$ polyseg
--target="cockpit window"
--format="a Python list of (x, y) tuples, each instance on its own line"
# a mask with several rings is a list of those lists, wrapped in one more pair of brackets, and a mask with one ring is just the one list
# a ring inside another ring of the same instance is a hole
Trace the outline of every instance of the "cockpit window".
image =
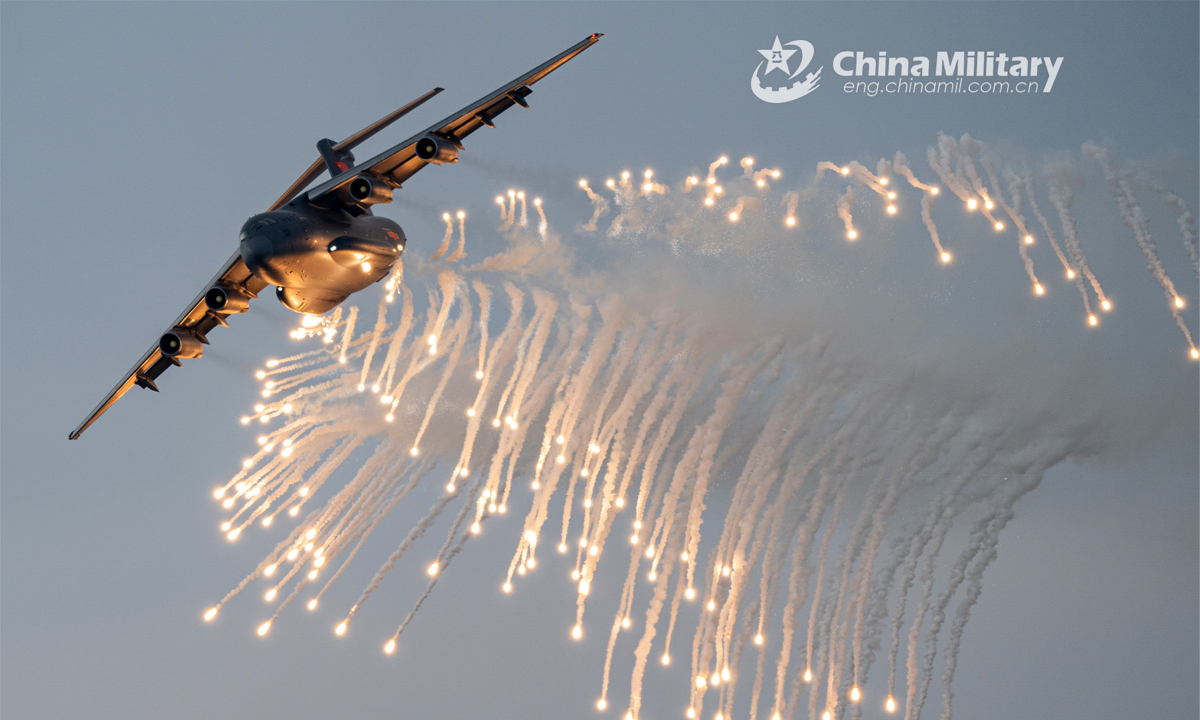
[(240, 240), (244, 240), (255, 232), (268, 225), (275, 223), (275, 220), (270, 218), (261, 218), (248, 226), (240, 233), (239, 238)]

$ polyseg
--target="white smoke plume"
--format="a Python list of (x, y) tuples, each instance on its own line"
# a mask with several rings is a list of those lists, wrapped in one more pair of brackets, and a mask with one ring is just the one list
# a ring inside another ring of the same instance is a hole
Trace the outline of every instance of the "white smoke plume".
[[(1015, 350), (927, 352), (907, 331), (875, 321), (853, 303), (861, 295), (905, 309), (906, 299), (876, 285), (897, 279), (890, 253), (905, 251), (902, 243), (864, 243), (878, 269), (858, 276), (814, 249), (817, 240), (853, 226), (854, 186), (839, 193), (845, 177), (885, 197), (920, 191), (924, 229), (944, 254), (933, 216), (937, 186), (921, 183), (900, 153), (875, 165), (821, 163), (810, 185), (776, 192), (783, 172), (751, 169), (719, 185), (722, 158), (682, 187), (705, 185), (705, 193), (658, 192), (650, 174), (607, 183), (620, 214), (600, 228), (609, 204), (582, 184), (594, 207), (587, 239), (560, 236), (534, 200), (541, 222), (535, 231), (516, 211), (517, 191), (501, 198), (500, 236), (473, 229), (473, 248), (503, 246), (472, 267), (413, 262), (403, 285), (399, 319), (382, 298), (373, 328), (361, 332), (355, 308), (320, 325), (317, 348), (266, 364), (262, 399), (243, 423), (267, 426), (241, 470), (214, 495), (228, 512), (223, 530), (232, 541), (256, 521), (272, 530), (291, 522), (285, 538), (211, 613), (259, 580), (267, 581), (274, 622), (304, 586), (323, 580), (309, 607), (316, 613), (350, 560), (369, 557), (390, 512), (433, 477), (433, 504), (383, 561), (335, 630), (339, 635), (391, 572), (436, 524), (449, 522), (447, 537), (422, 568), (432, 577), (383, 649), (389, 653), (450, 564), (488, 524), (520, 532), (501, 588), (507, 593), (547, 565), (570, 572), (576, 613), (569, 635), (586, 642), (607, 571), (622, 577), (616, 615), (600, 622), (607, 642), (599, 698), (637, 719), (650, 686), (650, 661), (689, 665), (687, 717), (732, 716), (747, 704), (758, 717), (859, 717), (875, 655), (887, 641), (887, 685), (913, 720), (921, 714), (938, 658), (942, 660), (942, 718), (950, 718), (959, 647), (1001, 537), (1022, 498), (1058, 463), (1104, 451), (1128, 435), (1119, 403), (1082, 377), (1073, 386), (1022, 371), (1032, 359)], [(941, 182), (965, 200), (997, 204), (1024, 240), (1026, 202), (1051, 244), (1057, 241), (1036, 203), (1034, 178), (1007, 168), (981, 142), (941, 136), (927, 155)], [(1063, 224), (1067, 254), (1060, 259), (1084, 292), (1092, 279), (1075, 233), (1072, 175), (1054, 165), (1045, 179)], [(1152, 241), (1124, 177), (1116, 172), (1113, 188), (1140, 246)], [(629, 697), (617, 697), (611, 673), (632, 655)], [(360, 466), (344, 486), (332, 489), (338, 468)], [(957, 547), (956, 523), (969, 529), (965, 548)], [(867, 237), (887, 237), (871, 231), (880, 220), (862, 218)], [(639, 638), (626, 642), (624, 630), (641, 622)], [(955, 558), (945, 578), (943, 547)], [(615, 544), (623, 562), (606, 566)], [(908, 674), (898, 680), (902, 647)], [(1035, 284), (1030, 254), (1021, 259)], [(830, 169), (838, 184), (820, 184)]]

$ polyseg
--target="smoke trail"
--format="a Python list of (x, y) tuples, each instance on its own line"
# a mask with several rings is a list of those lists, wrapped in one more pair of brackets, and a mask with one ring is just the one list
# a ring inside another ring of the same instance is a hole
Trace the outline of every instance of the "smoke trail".
[(388, 558), (362, 592), (347, 614), (347, 619), (352, 618), (370, 596), (379, 586), (382, 581), (415, 542), (422, 537), (427, 529), (432, 526), (434, 522), (450, 501), (454, 499), (454, 495), (446, 494), (439, 498), (434, 504), (427, 515), (418, 522), (399, 546)]
[(1033, 179), (1026, 173), (1021, 178), (1031, 209), (1038, 220), (1051, 244), (1053, 250), (1064, 268), (1068, 280), (1073, 280), (1082, 298), (1086, 312), (1089, 318), (1092, 314), (1089, 298), (1083, 277), (1074, 270), (1058, 244), (1056, 237), (1047, 220), (1042, 213), (1037, 203)]
[(534, 198), (534, 204), (539, 216), (538, 232), (540, 237), (544, 242), (547, 238), (548, 222), (542, 206), (541, 198)]
[(761, 201), (757, 198), (748, 196), (744, 196), (738, 198), (733, 209), (729, 214), (730, 220), (736, 221), (748, 210), (757, 211), (761, 211)]
[(928, 192), (933, 195), (937, 195), (939, 190), (936, 186), (928, 185), (923, 183), (918, 180), (908, 164), (908, 160), (901, 152), (897, 152), (893, 160), (892, 166), (895, 171), (903, 175), (913, 187)]
[(364, 390), (372, 359), (379, 341), (386, 326), (386, 302), (382, 297), (377, 310), (377, 317), (376, 324), (372, 333), (368, 348), (365, 356), (358, 386), (360, 392)]
[(352, 337), (358, 311), (357, 306), (351, 306), (343, 331), (342, 343), (339, 352), (339, 362), (346, 363), (346, 353)]
[(785, 220), (786, 225), (790, 227), (794, 226), (796, 221), (795, 214), (801, 198), (799, 193), (793, 191), (784, 194), (781, 200), (781, 204), (785, 206), (786, 219)]
[(480, 334), (478, 358), (478, 368), (475, 375), (476, 379), (482, 380), (488, 339), (488, 325), (490, 317), (491, 303), (491, 291), (480, 279), (473, 279), (472, 286), (479, 298), (480, 308), (480, 319), (479, 324)]
[(845, 226), (847, 239), (854, 241), (857, 237), (857, 233), (853, 225), (853, 220), (851, 211), (855, 198), (852, 186), (847, 186), (846, 193), (839, 198), (836, 205), (838, 217), (842, 220)]
[(955, 159), (961, 157), (958, 152), (957, 145), (952, 137), (939, 132), (937, 149), (930, 147), (927, 151), (927, 158), (931, 168), (948, 188), (966, 204), (971, 211), (977, 207), (977, 201), (972, 192), (954, 166)]
[(1082, 146), (1084, 154), (1094, 158), (1101, 164), (1112, 195), (1127, 227), (1133, 231), (1138, 246), (1147, 260), (1148, 268), (1163, 289), (1172, 318), (1185, 337), (1193, 356), (1198, 354), (1189, 329), (1182, 317), (1183, 302), (1158, 257), (1156, 245), (1148, 226), (1148, 221), (1125, 179), (1115, 169), (1109, 151), (1089, 141)]
[[(1100, 301), (1102, 309), (1108, 310), (1111, 306), (1089, 266), (1081, 248), (1076, 229), (1076, 221), (1070, 209), (1074, 199), (1074, 193), (1067, 181), (1067, 177), (1071, 174), (1071, 169), (1061, 165), (1047, 167), (1046, 172), (1048, 176), (1049, 196), (1059, 214), (1064, 234), (1064, 241), (1076, 272), (1082, 279), (1087, 278)], [(1097, 321), (1094, 315), (1089, 314), (1088, 323), (1096, 326)]]
[(1197, 247), (1197, 230), (1194, 217), (1187, 203), (1161, 182), (1153, 182), (1151, 186), (1153, 190), (1164, 195), (1164, 199), (1169, 206), (1173, 206), (1179, 211), (1180, 215), (1177, 221), (1185, 250), (1192, 262), (1194, 272), (1200, 279), (1200, 254)]
[(447, 252), (448, 252), (453, 233), (453, 221), (450, 213), (446, 212), (441, 215), (446, 224), (446, 230), (444, 235), (438, 248), (431, 257), (429, 261), (435, 261), (441, 258)]
[(470, 509), (475, 496), (482, 484), (483, 478), (478, 476), (468, 492), (467, 499), (451, 527), (447, 540), (438, 554), (434, 564), (430, 566), (430, 573), (432, 577), (422, 595), (418, 598), (413, 607), (398, 627), (390, 642), (394, 643), (432, 592), (442, 574), (454, 558), (462, 549), (470, 535), (464, 533), (457, 543), (452, 544), (458, 530)]
[(982, 157), (986, 149), (983, 144), (976, 141), (968, 134), (964, 134), (960, 140), (960, 152), (958, 160), (965, 172), (974, 190), (983, 200), (982, 213), (995, 230), (999, 231), (1004, 229), (1003, 223), (997, 221), (991, 212), (995, 205), (977, 172), (973, 156), (977, 154)]
[(459, 210), (457, 214), (458, 224), (458, 229), (459, 241), (458, 246), (455, 252), (447, 258), (447, 262), (455, 262), (466, 258), (465, 247), (465, 212)]
[(503, 205), (503, 196), (501, 196), (502, 210), (502, 220), (504, 221), (500, 227), (500, 231), (505, 231), (509, 230), (514, 226), (516, 219), (516, 192), (508, 189), (507, 194), (509, 201), (506, 211)]

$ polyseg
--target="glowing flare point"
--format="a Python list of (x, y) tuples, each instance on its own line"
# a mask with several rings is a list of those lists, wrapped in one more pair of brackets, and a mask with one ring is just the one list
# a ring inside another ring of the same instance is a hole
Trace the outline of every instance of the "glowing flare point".
[(394, 652), (396, 643), (395, 639), (393, 638), (386, 643), (384, 647), (384, 652), (387, 654), (391, 654)]
[(606, 709), (607, 703), (602, 697), (597, 703), (597, 708), (602, 711)]
[(811, 682), (812, 678), (811, 668), (806, 668), (804, 675), (804, 682)]
[(574, 639), (577, 640), (581, 639), (582, 635), (582, 628), (580, 624), (576, 624), (572, 630), (571, 634)]
[(218, 608), (214, 607), (206, 611), (204, 615), (205, 621), (212, 621), (215, 617), (218, 611)]
[(754, 641), (756, 645), (762, 645), (764, 640), (763, 636), (760, 632), (760, 634), (757, 634)]
[(853, 686), (851, 690), (850, 695), (850, 699), (854, 702), (858, 702), (861, 698), (861, 694), (857, 686)]
[(257, 630), (257, 634), (260, 636), (265, 636), (269, 630), (271, 626), (271, 621), (265, 621)]
[(889, 695), (886, 702), (885, 707), (888, 713), (894, 713), (896, 709), (896, 703), (893, 697)]

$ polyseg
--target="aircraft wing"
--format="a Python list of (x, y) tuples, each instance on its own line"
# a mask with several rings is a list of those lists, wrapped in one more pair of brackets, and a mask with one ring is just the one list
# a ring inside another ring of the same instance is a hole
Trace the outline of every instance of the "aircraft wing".
[(398, 186), (429, 163), (416, 155), (416, 143), (427, 136), (437, 136), (461, 149), (461, 140), (483, 125), (494, 126), (493, 118), (514, 105), (528, 106), (524, 98), (532, 92), (529, 87), (598, 41), (602, 34), (593, 34), (567, 50), (467, 107), (388, 150), (342, 173), (310, 191), (308, 195), (311, 201), (338, 190), (362, 174), (383, 178)]
[[(239, 250), (225, 263), (220, 271), (172, 325), (169, 330), (188, 330), (207, 345), (206, 334), (218, 325), (227, 325), (224, 314), (211, 311), (206, 302), (205, 296), (209, 289), (218, 284), (244, 291), (247, 297), (254, 297), (268, 285), (252, 273), (243, 261)], [(134, 385), (158, 391), (154, 381), (170, 366), (181, 364), (178, 359), (163, 355), (157, 340), (126, 375), (68, 437), (74, 440)]]

